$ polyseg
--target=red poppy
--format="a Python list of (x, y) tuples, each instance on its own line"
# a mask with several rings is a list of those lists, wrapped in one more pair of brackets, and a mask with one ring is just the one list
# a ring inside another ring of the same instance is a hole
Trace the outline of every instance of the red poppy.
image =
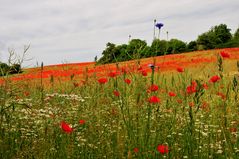
[(157, 91), (158, 90), (158, 86), (154, 84), (152, 84), (149, 88), (150, 91), (153, 92)]
[(184, 72), (184, 68), (180, 67), (179, 68), (178, 66), (177, 71), (181, 73), (182, 72)]
[(194, 102), (189, 102), (189, 105), (190, 107), (194, 107), (195, 106)]
[(26, 97), (30, 95), (30, 93), (26, 91), (25, 93), (24, 91), (24, 94)]
[(220, 80), (220, 77), (217, 75), (213, 76), (212, 76), (209, 81), (214, 83)]
[(186, 90), (188, 94), (191, 94), (196, 92), (197, 90), (196, 91), (196, 86), (195, 85), (191, 85), (187, 87)]
[(216, 94), (222, 98), (220, 99), (226, 99), (226, 95), (222, 94), (224, 93), (219, 92)]
[(221, 52), (220, 53), (221, 57), (226, 58), (230, 58), (230, 54), (224, 51), (223, 51)]
[(176, 101), (180, 104), (183, 102), (181, 101), (183, 100), (179, 99)]
[(137, 69), (139, 71), (141, 71), (143, 69), (140, 65)]
[(142, 73), (143, 76), (147, 76), (147, 71), (143, 70)]
[(70, 126), (69, 124), (68, 124), (64, 121), (61, 122), (61, 127), (63, 131), (67, 133), (71, 133), (73, 130)]
[(128, 79), (123, 80), (126, 82), (124, 83), (130, 84), (132, 82), (130, 81), (132, 80)]
[(156, 96), (151, 96), (148, 100), (149, 102), (154, 104), (159, 103), (160, 103), (160, 99)]
[(169, 152), (168, 146), (166, 145), (158, 145), (157, 148), (158, 152), (162, 154), (165, 154)]
[(202, 85), (204, 89), (208, 89), (208, 85), (205, 83)]
[(139, 148), (136, 147), (132, 150), (136, 153), (140, 152), (139, 151)]
[(120, 96), (120, 92), (116, 90), (113, 91), (113, 92), (115, 96), (119, 97)]
[(79, 124), (81, 125), (85, 124), (85, 120), (81, 119), (80, 121), (79, 119)]
[(79, 83), (74, 82), (74, 84), (73, 82), (74, 87), (79, 87)]
[(127, 69), (126, 68), (122, 68), (121, 70), (123, 73), (127, 73)]
[(108, 76), (113, 78), (117, 76), (117, 73), (115, 72), (111, 72), (107, 75), (110, 75)]
[(104, 84), (108, 82), (108, 79), (106, 78), (102, 78), (98, 79), (98, 81), (100, 84)]
[(176, 95), (176, 93), (172, 92), (170, 92), (167, 94), (171, 97), (177, 96)]
[(237, 128), (236, 127), (232, 127), (229, 129), (231, 133), (233, 133), (237, 132)]

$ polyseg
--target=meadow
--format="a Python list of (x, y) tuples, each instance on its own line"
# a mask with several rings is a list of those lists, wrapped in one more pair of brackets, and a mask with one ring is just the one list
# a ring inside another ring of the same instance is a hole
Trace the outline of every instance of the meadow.
[(238, 136), (239, 120), (239, 61), (239, 48), (230, 48), (169, 55), (144, 59), (137, 59), (130, 61), (96, 66), (94, 62), (85, 63), (56, 65), (25, 69), (22, 74), (2, 77), (0, 83), (0, 158), (5, 159), (34, 158), (38, 159), (73, 158), (139, 158), (143, 159), (150, 158), (203, 158), (239, 158), (239, 140)]

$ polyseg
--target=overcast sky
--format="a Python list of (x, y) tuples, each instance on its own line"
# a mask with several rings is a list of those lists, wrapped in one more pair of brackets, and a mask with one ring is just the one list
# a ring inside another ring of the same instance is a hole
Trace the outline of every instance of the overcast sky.
[(169, 31), (169, 39), (173, 38), (177, 38), (187, 42), (196, 39), (198, 35), (209, 30), (213, 26), (224, 23), (231, 29), (233, 34), (239, 26), (239, 0), (130, 0), (37, 0), (0, 0), (0, 61), (6, 62), (8, 55), (8, 49), (15, 49), (15, 52), (22, 54), (24, 45), (30, 44), (30, 48), (28, 52), (28, 58), (34, 58), (23, 65), (35, 66), (37, 62), (41, 64), (42, 60), (46, 65), (64, 63), (93, 61), (96, 54), (99, 58), (108, 41), (117, 44), (127, 43), (130, 34), (133, 38), (139, 38), (146, 41), (151, 44), (153, 36), (153, 19), (164, 24), (160, 37), (166, 40), (166, 32)]

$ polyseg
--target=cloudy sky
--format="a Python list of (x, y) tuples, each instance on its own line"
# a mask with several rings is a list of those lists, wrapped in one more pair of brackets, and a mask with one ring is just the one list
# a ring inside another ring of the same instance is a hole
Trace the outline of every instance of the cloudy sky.
[(166, 40), (166, 32), (169, 31), (169, 39), (173, 38), (177, 38), (187, 42), (191, 40), (195, 40), (198, 35), (209, 30), (213, 26), (223, 23), (227, 25), (234, 32), (239, 26), (239, 0), (130, 0), (35, 0), (0, 0), (0, 61), (6, 62), (9, 49), (14, 49), (16, 53), (21, 54), (25, 45), (30, 45), (27, 57), (33, 59), (29, 61), (25, 61), (24, 65), (34, 67), (38, 63), (44, 62), (46, 65), (63, 63), (93, 61), (95, 56), (100, 57), (102, 52), (105, 47), (107, 42), (112, 42), (118, 44), (127, 43), (130, 34), (133, 38), (139, 38), (147, 41), (148, 45), (152, 42), (153, 34), (153, 19), (165, 24), (161, 31), (161, 38)]

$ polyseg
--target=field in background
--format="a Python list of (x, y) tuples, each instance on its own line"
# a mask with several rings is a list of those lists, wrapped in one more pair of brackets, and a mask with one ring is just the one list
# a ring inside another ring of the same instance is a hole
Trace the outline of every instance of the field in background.
[(25, 69), (23, 74), (15, 75), (1, 78), (0, 87), (0, 158), (6, 159), (11, 158), (120, 158), (202, 158), (237, 158), (239, 154), (239, 118), (239, 105), (238, 101), (239, 95), (239, 48), (212, 50), (163, 56), (98, 66), (94, 63), (64, 64)]

